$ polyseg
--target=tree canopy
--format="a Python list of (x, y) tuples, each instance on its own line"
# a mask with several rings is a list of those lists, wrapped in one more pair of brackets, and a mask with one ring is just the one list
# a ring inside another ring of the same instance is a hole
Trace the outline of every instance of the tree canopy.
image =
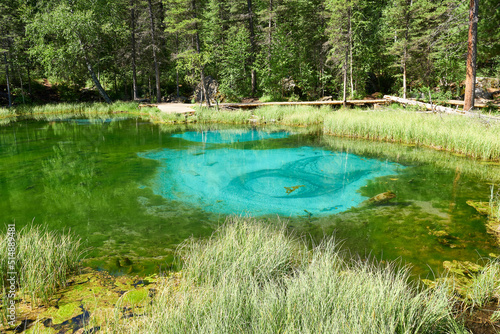
[[(91, 0), (62, 0), (44, 1), (22, 0), (0, 0), (0, 84), (6, 92), (8, 78), (16, 96), (28, 96), (34, 79), (48, 78), (80, 89), (85, 87), (98, 92), (105, 101), (144, 97), (154, 99), (189, 96), (200, 81), (205, 92), (205, 78), (210, 76), (219, 82), (220, 99), (235, 100), (251, 96), (269, 100), (313, 100), (328, 96), (335, 98), (358, 98), (375, 93), (390, 93), (405, 96), (420, 90), (435, 90), (457, 97), (462, 95), (467, 53), (468, 2), (461, 0), (347, 0)], [(477, 76), (500, 77), (500, 6), (496, 0), (485, 0), (480, 3), (477, 42)]]

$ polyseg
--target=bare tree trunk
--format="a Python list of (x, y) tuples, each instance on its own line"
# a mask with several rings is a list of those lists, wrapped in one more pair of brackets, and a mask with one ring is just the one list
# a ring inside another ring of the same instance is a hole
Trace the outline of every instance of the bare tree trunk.
[(137, 78), (136, 61), (136, 49), (135, 28), (135, 23), (136, 19), (135, 10), (135, 5), (134, 0), (132, 0), (131, 3), (131, 37), (132, 59), (132, 68), (133, 90), (133, 100), (139, 99), (138, 98)]
[(413, 2), (413, 0), (406, 0), (408, 7), (406, 8), (405, 19), (406, 26), (405, 33), (404, 47), (402, 63), (403, 71), (403, 99), (407, 99), (407, 66), (408, 48), (410, 36), (409, 29), (410, 31), (410, 10), (412, 6)]
[(20, 82), (21, 94), (22, 94), (23, 104), (25, 104), (26, 103), (25, 98), (25, 94), (23, 82), (21, 72), (19, 68), (19, 66), (18, 65), (17, 69)]
[[(180, 97), (179, 84), (179, 72), (177, 66), (176, 68), (176, 89), (177, 97), (178, 101)], [(178, 48), (178, 34), (176, 31), (176, 54), (177, 56), (179, 51)]]
[(350, 6), (348, 9), (349, 29), (349, 35), (348, 33), (349, 40), (349, 44), (350, 72), (350, 80), (351, 98), (355, 97), (354, 96), (353, 72), (353, 55), (352, 51), (353, 47), (352, 32), (352, 12)]
[(255, 34), (254, 30), (253, 17), (252, 0), (247, 0), (248, 13), (249, 19), (249, 30), (250, 34), (251, 52), (250, 60), (251, 78), (251, 94), (252, 98), (255, 94), (256, 90), (256, 72), (254, 68), (255, 56), (256, 52), (255, 39)]
[(271, 0), (269, 0), (269, 10), (268, 29), (268, 67), (269, 73), (271, 70), (271, 66), (270, 64), (272, 52), (272, 21), (273, 1)]
[(79, 41), (82, 53), (84, 58), (90, 75), (98, 91), (105, 101), (107, 103), (111, 105), (112, 101), (107, 94), (104, 88), (101, 86), (99, 78), (96, 75), (92, 65), (88, 58), (87, 54), (82, 41), (81, 36), (79, 36)]
[(347, 103), (346, 105), (347, 84), (347, 75), (348, 57), (348, 51), (346, 48), (345, 52), (345, 56), (343, 68), (343, 107), (346, 107)]
[(148, 4), (150, 21), (151, 26), (152, 48), (154, 65), (155, 69), (156, 89), (156, 97), (157, 103), (161, 103), (161, 95), (160, 78), (160, 74), (158, 61), (157, 56), (157, 49), (155, 37), (155, 29), (153, 12), (151, 0), (148, 0)]
[(466, 83), (464, 103), (464, 110), (469, 111), (474, 108), (475, 89), (476, 71), (477, 40), (477, 33), (478, 11), (478, 4), (479, 0), (470, 0), (469, 21), (468, 44), (468, 49), (466, 71)]
[[(206, 103), (207, 107), (210, 107), (210, 98), (207, 93), (207, 90), (205, 84), (204, 65), (201, 65), (201, 71), (200, 75), (201, 79), (202, 93), (206, 100)], [(198, 28), (197, 24), (195, 24), (196, 34), (195, 33), (196, 49), (198, 54), (202, 53), (201, 52), (200, 46), (200, 42)], [(196, 18), (196, 5), (195, 1), (197, 0), (192, 0), (192, 7), (194, 15), (195, 20)]]
[(99, 92), (101, 96), (102, 96), (106, 103), (110, 104), (113, 102), (112, 101), (107, 94), (104, 89), (101, 85), (100, 82), (97, 77), (90, 62), (89, 61), (85, 55), (85, 59), (87, 64), (87, 68), (95, 85)]
[(403, 61), (403, 95), (403, 99), (406, 99), (407, 95), (406, 97), (407, 86), (406, 84), (407, 74), (406, 56), (406, 49), (405, 51), (405, 55)]
[(10, 89), (9, 73), (9, 69), (8, 64), (6, 53), (4, 53), (5, 68), (6, 74), (6, 79), (8, 98), (9, 103), (8, 108), (12, 107), (12, 101)]
[(32, 94), (31, 80), (30, 67), (30, 62), (28, 59), (27, 66), (28, 83), (28, 92), (30, 97), (32, 98), (33, 95)]

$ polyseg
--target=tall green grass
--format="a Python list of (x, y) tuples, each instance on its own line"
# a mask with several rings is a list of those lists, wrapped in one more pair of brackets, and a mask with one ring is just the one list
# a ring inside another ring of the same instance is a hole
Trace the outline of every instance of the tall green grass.
[(472, 277), (471, 284), (465, 291), (465, 302), (473, 307), (478, 308), (484, 307), (487, 303), (491, 303), (500, 299), (500, 263), (497, 261), (490, 261), (478, 274)]
[(138, 102), (123, 102), (119, 101), (112, 104), (100, 103), (63, 103), (39, 105), (39, 106), (22, 105), (15, 108), (17, 114), (25, 116), (33, 116), (47, 114), (72, 114), (76, 115), (97, 114), (106, 114), (116, 112), (138, 113)]
[[(15, 272), (17, 273), (18, 291), (23, 298), (27, 298), (36, 305), (39, 302), (46, 302), (50, 299), (57, 289), (66, 285), (68, 277), (73, 271), (77, 269), (79, 261), (82, 255), (80, 248), (80, 240), (70, 233), (63, 233), (49, 232), (46, 228), (37, 226), (31, 226), (23, 228), (16, 232), (17, 236), (16, 243), (16, 255)], [(3, 233), (0, 237), (0, 283), (5, 294), (7, 273), (12, 271), (8, 265), (7, 238)]]
[(318, 107), (310, 106), (265, 106), (256, 109), (253, 113), (259, 120), (260, 123), (274, 123), (293, 126), (304, 126), (318, 124), (322, 124), (326, 115), (331, 112), (331, 108), (327, 106)]
[(357, 110), (342, 110), (331, 114), (326, 117), (324, 123), (324, 133), (340, 136), (358, 137), (374, 140), (381, 140), (411, 144), (417, 144), (464, 154), (475, 158), (500, 160), (500, 123), (489, 123), (481, 119), (452, 115), (445, 115), (388, 110), (373, 112), (368, 112)]
[(236, 217), (228, 221), (209, 240), (198, 242), (190, 241), (180, 250), (185, 263), (180, 280), (167, 279), (163, 282), (148, 314), (136, 320), (132, 327), (128, 326), (123, 331), (147, 333), (389, 333), (461, 333), (466, 331), (453, 319), (445, 289), (439, 289), (422, 291), (409, 281), (408, 269), (398, 269), (392, 265), (385, 266), (359, 261), (344, 261), (334, 241), (329, 240), (308, 251), (304, 240), (288, 234), (285, 228), (273, 228), (253, 219)]
[(11, 108), (0, 108), (0, 118), (9, 117), (11, 117), (15, 115), (15, 111)]
[(238, 110), (232, 111), (211, 109), (204, 107), (196, 107), (196, 121), (202, 123), (218, 123), (241, 124), (245, 124), (249, 123), (252, 115), (251, 111), (245, 110)]

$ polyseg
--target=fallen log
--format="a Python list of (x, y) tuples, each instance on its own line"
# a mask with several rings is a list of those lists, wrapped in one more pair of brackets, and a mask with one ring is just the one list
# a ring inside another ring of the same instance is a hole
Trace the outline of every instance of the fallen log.
[[(490, 103), (485, 103), (475, 102), (474, 107), (477, 108), (482, 108), (495, 107), (500, 109), (500, 105), (498, 104)], [(445, 104), (449, 104), (453, 105), (462, 106), (464, 105), (464, 101), (458, 100), (449, 100), (444, 102)]]
[(387, 95), (385, 94), (384, 99), (402, 104), (415, 105), (425, 108), (430, 111), (437, 112), (441, 112), (449, 114), (454, 114), (463, 115), (471, 117), (478, 117), (500, 121), (500, 117), (497, 117), (486, 115), (479, 113), (475, 113), (462, 110), (458, 109), (458, 105), (456, 109), (433, 104), (427, 103), (411, 100), (401, 98)]

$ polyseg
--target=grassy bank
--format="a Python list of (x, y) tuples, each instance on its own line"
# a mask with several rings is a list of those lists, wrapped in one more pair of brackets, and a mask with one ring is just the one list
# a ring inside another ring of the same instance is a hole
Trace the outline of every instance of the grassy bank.
[(481, 159), (500, 160), (500, 123), (489, 123), (481, 119), (459, 116), (421, 113), (387, 110), (368, 113), (360, 110), (344, 110), (339, 112), (331, 113), (324, 121), (324, 133), (340, 136), (345, 136), (421, 145), (437, 149), (450, 151)]
[[(13, 272), (17, 273), (17, 284), (16, 289), (17, 297), (30, 300), (35, 306), (40, 302), (47, 302), (58, 288), (65, 286), (69, 275), (77, 269), (79, 260), (82, 254), (79, 239), (70, 233), (61, 234), (48, 231), (44, 228), (31, 226), (15, 231), (13, 239), (6, 233), (0, 235), (0, 282), (4, 296), (10, 285), (8, 273)], [(15, 264), (10, 263), (8, 248), (15, 244)], [(2, 298), (5, 304), (6, 299)]]
[(165, 280), (160, 287), (151, 309), (144, 317), (137, 317), (132, 326), (127, 326), (119, 331), (150, 333), (386, 333), (463, 333), (463, 327), (453, 319), (445, 289), (421, 290), (408, 280), (408, 269), (398, 269), (394, 266), (355, 261), (348, 261), (343, 259), (333, 240), (328, 240), (308, 251), (303, 240), (290, 234), (282, 227), (271, 227), (261, 222), (246, 218), (233, 218), (220, 228), (209, 240), (198, 242), (189, 242), (181, 249), (184, 262), (182, 277), (177, 280)]
[[(112, 104), (100, 103), (63, 103), (39, 105), (22, 105), (9, 109), (3, 109), (8, 111), (12, 117), (13, 115), (24, 116), (29, 116), (33, 117), (45, 115), (66, 114), (75, 116), (84, 115), (95, 115), (115, 113), (125, 112), (134, 114), (139, 112), (138, 103), (134, 102), (123, 102), (119, 101)], [(2, 110), (0, 108), (0, 118), (2, 114)]]

